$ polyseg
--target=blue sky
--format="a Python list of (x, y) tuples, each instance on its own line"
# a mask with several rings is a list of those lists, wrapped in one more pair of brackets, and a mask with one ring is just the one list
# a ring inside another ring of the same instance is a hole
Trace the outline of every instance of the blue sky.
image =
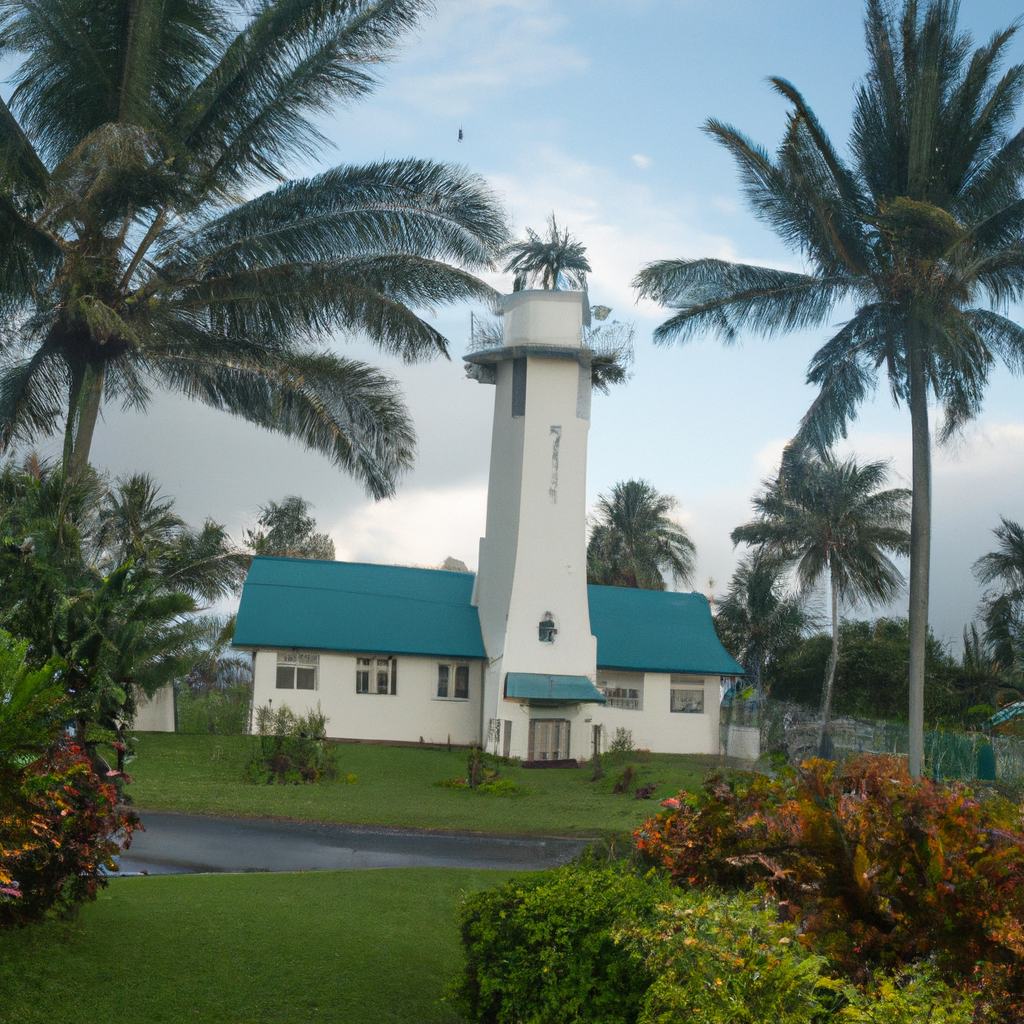
[[(786, 106), (764, 83), (769, 74), (788, 78), (802, 90), (836, 141), (846, 138), (855, 83), (864, 70), (861, 3), (850, 0), (718, 0), (438, 0), (438, 14), (410, 39), (373, 97), (324, 121), (335, 147), (293, 170), (297, 177), (334, 164), (410, 155), (457, 161), (485, 175), (502, 195), (517, 228), (540, 227), (551, 210), (588, 245), (594, 269), (590, 296), (637, 323), (637, 359), (631, 383), (594, 402), (588, 471), (590, 501), (617, 481), (640, 475), (680, 500), (679, 516), (698, 544), (698, 590), (723, 592), (736, 560), (728, 533), (749, 515), (749, 496), (772, 468), (813, 394), (802, 381), (820, 334), (795, 335), (723, 348), (714, 338), (667, 349), (653, 347), (650, 333), (663, 314), (635, 301), (629, 282), (643, 262), (671, 256), (717, 256), (798, 269), (800, 261), (745, 211), (730, 160), (698, 128), (709, 115), (733, 123), (757, 140), (774, 147), (783, 127)], [(209, 411), (168, 399), (157, 400), (146, 417), (109, 411), (96, 436), (95, 459), (115, 472), (146, 467), (193, 519), (212, 514), (237, 533), (263, 501), (296, 492), (314, 501), (319, 520), (335, 537), (339, 557), (431, 565), (452, 554), (474, 565), (484, 514), (492, 390), (465, 379), (458, 358), (411, 367), (391, 366), (404, 383), (420, 437), (420, 460), (394, 500), (374, 506), (352, 482), (295, 445)], [(935, 455), (933, 622), (940, 635), (955, 640), (978, 604), (969, 564), (989, 547), (998, 516), (1024, 517), (1024, 382), (1001, 371), (994, 378), (984, 413), (959, 442)], [(909, 416), (892, 408), (883, 389), (854, 426), (848, 448), (864, 457), (893, 459), (894, 484), (909, 478)], [(980, 41), (1021, 14), (1020, 4), (976, 0), (963, 4), (962, 21)], [(469, 308), (443, 311), (436, 319), (461, 353), (468, 335)], [(348, 342), (345, 351), (389, 365), (370, 349)], [(1014, 46), (1013, 59), (1024, 60), (1024, 38)]]

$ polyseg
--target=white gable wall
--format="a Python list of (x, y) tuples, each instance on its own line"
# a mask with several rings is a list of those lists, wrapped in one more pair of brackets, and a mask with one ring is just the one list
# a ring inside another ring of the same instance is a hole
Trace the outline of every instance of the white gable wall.
[[(370, 693), (356, 693), (357, 658), (387, 657), (375, 652), (362, 653), (306, 652), (319, 654), (318, 688), (314, 690), (276, 689), (278, 651), (264, 649), (257, 652), (254, 676), (254, 706), (289, 707), (297, 716), (316, 710), (318, 704), (327, 718), (327, 735), (333, 738), (436, 744), (472, 745), (481, 743), (481, 721), (483, 664), (480, 660), (397, 655), (397, 694), (379, 694), (374, 691), (376, 665), (371, 666)], [(439, 664), (469, 665), (469, 700), (437, 697)]]

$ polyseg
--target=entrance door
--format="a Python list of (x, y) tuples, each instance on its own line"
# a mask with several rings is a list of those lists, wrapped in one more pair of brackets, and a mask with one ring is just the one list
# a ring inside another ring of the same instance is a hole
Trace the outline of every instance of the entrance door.
[(555, 760), (566, 760), (569, 756), (570, 721), (558, 719), (535, 719), (530, 721), (529, 744), (528, 759), (532, 761)]

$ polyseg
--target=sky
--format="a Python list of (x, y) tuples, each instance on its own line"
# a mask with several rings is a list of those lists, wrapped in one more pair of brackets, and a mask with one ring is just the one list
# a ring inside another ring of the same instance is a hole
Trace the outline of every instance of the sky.
[[(635, 373), (627, 385), (594, 398), (588, 467), (588, 503), (623, 479), (642, 477), (679, 500), (678, 517), (698, 546), (696, 590), (723, 593), (738, 558), (728, 533), (751, 516), (750, 501), (815, 394), (804, 382), (808, 359), (826, 336), (824, 330), (723, 346), (712, 336), (683, 346), (655, 347), (650, 336), (666, 312), (637, 300), (630, 281), (647, 261), (675, 257), (718, 257), (798, 270), (802, 263), (745, 209), (729, 156), (699, 129), (709, 116), (732, 124), (773, 149), (783, 129), (787, 106), (765, 83), (769, 74), (787, 78), (801, 90), (837, 144), (848, 134), (854, 87), (865, 67), (860, 0), (519, 0), (437, 0), (437, 14), (408, 38), (373, 96), (322, 121), (332, 146), (291, 168), (297, 178), (331, 166), (409, 155), (458, 162), (483, 175), (503, 198), (516, 233), (540, 228), (551, 211), (586, 244), (591, 262), (590, 297), (637, 324)], [(108, 408), (95, 434), (93, 461), (113, 474), (149, 470), (192, 522), (211, 516), (239, 536), (265, 502), (295, 493), (313, 502), (320, 527), (331, 533), (340, 559), (434, 565), (453, 555), (474, 568), (484, 521), (493, 388), (466, 379), (461, 359), (469, 334), (470, 307), (442, 309), (433, 319), (451, 341), (453, 358), (404, 367), (355, 339), (337, 339), (338, 351), (385, 366), (401, 380), (419, 437), (419, 458), (393, 499), (374, 504), (356, 483), (298, 445), (194, 404), (160, 395), (144, 415)], [(1024, 519), (1024, 381), (1001, 370), (994, 374), (983, 413), (956, 441), (934, 454), (932, 624), (953, 645), (976, 612), (979, 596), (970, 568), (991, 547), (1000, 516)], [(894, 409), (883, 386), (853, 425), (843, 453), (891, 461), (891, 486), (910, 486), (910, 422), (906, 409)], [(961, 20), (979, 42), (1023, 13), (1020, 1), (964, 0)], [(1013, 44), (1011, 58), (1024, 61), (1024, 36)], [(905, 597), (887, 612), (905, 615)]]

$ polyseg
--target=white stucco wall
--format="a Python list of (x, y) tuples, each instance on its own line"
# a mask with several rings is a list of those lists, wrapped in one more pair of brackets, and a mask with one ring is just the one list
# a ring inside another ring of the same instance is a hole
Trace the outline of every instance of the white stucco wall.
[(132, 726), (133, 730), (148, 732), (175, 732), (175, 697), (172, 683), (167, 683), (155, 692), (152, 698), (146, 698), (140, 691), (137, 696), (137, 712)]
[[(320, 654), (318, 690), (276, 689), (277, 650), (260, 650), (256, 655), (254, 678), (254, 702), (255, 706), (289, 707), (297, 714), (305, 714), (319, 706), (327, 718), (327, 733), (333, 738), (407, 742), (444, 743), (467, 745), (481, 743), (482, 662), (465, 659), (397, 656), (397, 694), (356, 693), (357, 657), (384, 657), (376, 652), (355, 653), (307, 652)], [(439, 664), (468, 664), (470, 671), (469, 700), (436, 697)]]
[[(606, 672), (598, 671), (599, 683), (642, 689), (642, 706), (638, 711), (609, 706), (593, 705), (593, 723), (603, 725), (602, 743), (606, 750), (618, 727), (631, 731), (634, 746), (656, 752), (719, 754), (720, 680), (719, 675), (703, 676)], [(704, 691), (704, 714), (672, 712), (670, 692), (673, 686)]]

